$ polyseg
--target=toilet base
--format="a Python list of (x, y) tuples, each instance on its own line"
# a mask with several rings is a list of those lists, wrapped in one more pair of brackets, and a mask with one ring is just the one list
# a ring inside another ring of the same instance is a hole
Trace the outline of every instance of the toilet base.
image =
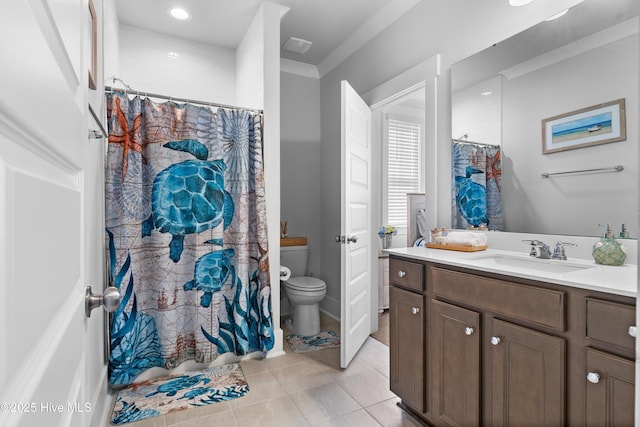
[(320, 326), (319, 305), (317, 304), (306, 305), (296, 304), (293, 308), (293, 330), (296, 335), (305, 336), (311, 336), (319, 334), (321, 330)]

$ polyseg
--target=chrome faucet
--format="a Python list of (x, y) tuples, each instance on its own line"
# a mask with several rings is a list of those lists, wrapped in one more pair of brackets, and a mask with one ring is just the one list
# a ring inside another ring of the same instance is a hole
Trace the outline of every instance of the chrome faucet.
[(554, 251), (551, 257), (553, 259), (563, 260), (567, 260), (567, 257), (564, 248), (566, 246), (576, 247), (578, 245), (576, 244), (557, 241), (556, 243)]
[(551, 254), (549, 246), (543, 242), (538, 240), (523, 240), (523, 242), (529, 242), (531, 246), (530, 251), (530, 256), (538, 258), (549, 259), (551, 258)]

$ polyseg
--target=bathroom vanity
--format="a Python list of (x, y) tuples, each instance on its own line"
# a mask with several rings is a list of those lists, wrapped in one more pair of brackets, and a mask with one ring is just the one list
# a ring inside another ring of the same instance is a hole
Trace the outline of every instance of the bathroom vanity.
[(403, 408), (428, 423), (439, 426), (506, 425), (558, 426), (563, 425), (623, 426), (634, 424), (634, 387), (636, 266), (608, 267), (585, 261), (564, 261), (531, 259), (525, 254), (491, 249), (476, 253), (467, 253), (419, 248), (389, 250), (390, 314), (390, 387), (401, 399)]

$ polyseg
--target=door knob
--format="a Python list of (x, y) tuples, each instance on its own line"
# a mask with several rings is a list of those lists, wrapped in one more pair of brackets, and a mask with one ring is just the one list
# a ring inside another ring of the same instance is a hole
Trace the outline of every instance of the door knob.
[(92, 292), (91, 286), (86, 286), (85, 291), (85, 313), (86, 317), (90, 317), (92, 310), (102, 305), (105, 311), (112, 312), (116, 310), (120, 302), (120, 293), (118, 288), (112, 287), (107, 287), (102, 295), (98, 294), (94, 295)]
[(418, 307), (412, 307), (411, 310), (412, 314), (415, 315), (419, 313), (420, 311)]
[(474, 329), (471, 327), (466, 327), (464, 331), (465, 334), (469, 336), (473, 334), (474, 333)]
[(593, 372), (589, 372), (587, 375), (587, 380), (591, 383), (595, 384), (599, 383), (600, 379), (600, 375), (597, 373)]
[(490, 341), (492, 345), (496, 346), (500, 344), (501, 340), (499, 337), (494, 336), (493, 338), (492, 336)]
[(348, 243), (356, 243), (358, 239), (357, 236), (348, 236), (346, 240), (348, 245)]

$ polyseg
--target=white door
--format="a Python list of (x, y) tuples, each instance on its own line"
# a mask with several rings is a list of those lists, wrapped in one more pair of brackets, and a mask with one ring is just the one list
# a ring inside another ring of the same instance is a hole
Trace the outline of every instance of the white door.
[(372, 296), (371, 245), (371, 111), (369, 107), (346, 81), (341, 81), (341, 235), (346, 237), (341, 247), (341, 367), (346, 368), (371, 332), (371, 300)]
[(88, 66), (84, 65), (87, 51), (86, 34), (89, 13), (86, 1), (11, 0), (3, 3), (0, 15), (0, 52), (3, 58), (0, 70), (0, 262), (0, 426), (84, 426), (97, 425), (108, 403), (102, 342), (103, 312), (96, 312), (90, 320), (84, 314), (84, 286), (92, 282), (95, 292), (102, 289), (103, 210), (101, 169), (97, 168), (105, 140), (88, 140)]

